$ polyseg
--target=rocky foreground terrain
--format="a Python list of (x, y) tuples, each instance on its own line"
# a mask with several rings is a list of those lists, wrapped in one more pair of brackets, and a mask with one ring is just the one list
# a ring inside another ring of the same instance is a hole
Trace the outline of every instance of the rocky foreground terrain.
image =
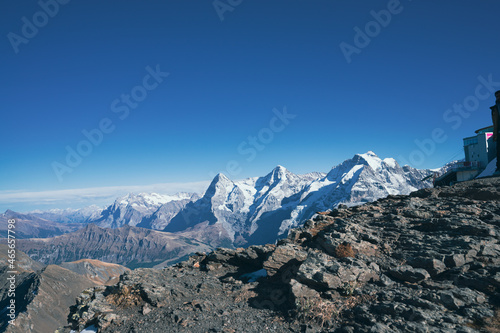
[(287, 238), (274, 245), (253, 246), (234, 250), (221, 248), (209, 254), (199, 253), (186, 261), (162, 270), (139, 269), (123, 274), (116, 285), (98, 287), (85, 290), (71, 309), (68, 326), (60, 328), (59, 332), (79, 331), (92, 324), (100, 332), (385, 332), (500, 332), (500, 179), (492, 178), (457, 184), (452, 187), (419, 190), (408, 196), (393, 196), (360, 206), (349, 208), (341, 206), (330, 212), (319, 214), (299, 229), (293, 229)]

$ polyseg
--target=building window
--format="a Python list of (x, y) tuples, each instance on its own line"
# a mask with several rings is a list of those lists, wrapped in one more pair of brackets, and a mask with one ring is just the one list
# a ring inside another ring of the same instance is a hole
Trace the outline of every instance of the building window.
[(468, 145), (478, 144), (478, 138), (476, 137), (472, 137), (464, 139), (464, 146), (470, 146)]

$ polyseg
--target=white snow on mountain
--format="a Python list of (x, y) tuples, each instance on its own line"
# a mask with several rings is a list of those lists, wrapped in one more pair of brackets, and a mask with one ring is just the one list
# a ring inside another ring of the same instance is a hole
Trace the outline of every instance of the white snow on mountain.
[(381, 169), (382, 167), (382, 163), (384, 163), (374, 152), (370, 151), (364, 154), (357, 154), (362, 158), (363, 158), (368, 165), (375, 171), (377, 171)]
[(396, 160), (392, 158), (385, 158), (383, 161), (386, 165), (390, 167), (395, 168), (399, 165), (398, 164)]

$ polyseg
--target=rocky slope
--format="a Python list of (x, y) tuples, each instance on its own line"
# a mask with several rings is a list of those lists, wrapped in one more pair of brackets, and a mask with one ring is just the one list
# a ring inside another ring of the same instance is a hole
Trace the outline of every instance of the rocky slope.
[[(9, 268), (9, 258), (8, 253), (9, 247), (4, 244), (0, 244), (0, 333), (6, 329), (8, 320), (12, 319), (7, 316), (11, 311), (6, 309), (10, 304), (10, 300), (12, 296), (11, 280), (15, 286), (14, 292), (15, 294), (15, 307), (18, 312), (26, 311), (28, 304), (33, 300), (34, 296), (33, 291), (35, 290), (34, 286), (38, 285), (37, 275), (44, 267), (44, 265), (33, 260), (21, 251), (16, 251), (15, 256), (15, 265), (14, 269)], [(12, 277), (11, 271), (16, 271), (15, 277), (15, 281), (8, 279)], [(83, 287), (88, 287), (92, 285), (87, 285)]]
[(98, 285), (110, 285), (118, 282), (118, 277), (124, 273), (131, 270), (121, 265), (99, 261), (94, 259), (81, 259), (73, 262), (64, 262), (58, 265), (88, 279)]
[(70, 269), (55, 265), (46, 266), (34, 261), (21, 251), (16, 248), (15, 277), (15, 307), (17, 311), (17, 317), (13, 325), (6, 326), (10, 319), (5, 312), (6, 306), (10, 303), (11, 297), (8, 292), (10, 288), (10, 282), (8, 278), (12, 277), (12, 269), (8, 269), (7, 245), (0, 245), (0, 309), (2, 309), (0, 319), (0, 330), (15, 333), (41, 333), (52, 332), (67, 321), (70, 306), (74, 303), (76, 297), (86, 288), (107, 283), (116, 282), (118, 276), (129, 270), (122, 266), (101, 262), (94, 260), (89, 262), (85, 261), (63, 264)]
[(15, 321), (15, 325), (9, 325), (6, 332), (13, 333), (38, 333), (53, 332), (67, 317), (69, 313), (69, 308), (76, 298), (84, 289), (97, 285), (88, 279), (73, 272), (56, 265), (48, 265), (39, 272), (33, 273), (30, 279), (26, 279), (21, 282), (22, 288), (16, 288), (16, 292), (21, 294), (16, 296), (16, 300), (22, 297), (27, 301), (23, 311), (19, 313)]
[(156, 265), (165, 266), (181, 259), (196, 251), (206, 251), (212, 248), (208, 245), (187, 237), (191, 234), (173, 234), (141, 228), (126, 226), (117, 229), (101, 228), (93, 224), (90, 224), (75, 232), (51, 238), (27, 239), (18, 240), (17, 245), (19, 250), (23, 251), (33, 259), (46, 264), (60, 264), (64, 262), (90, 258), (100, 260), (105, 262), (121, 264), (130, 268), (141, 267), (152, 267)]
[(187, 261), (162, 270), (140, 269), (124, 274), (117, 285), (90, 289), (80, 295), (71, 311), (69, 326), (59, 331), (80, 330), (93, 323), (102, 332), (343, 332), (498, 332), (500, 317), (500, 179), (494, 178), (461, 183), (451, 187), (419, 190), (408, 196), (394, 195), (356, 207), (341, 206), (305, 222), (302, 228), (292, 229), (287, 238), (274, 245), (263, 245), (233, 250), (221, 248), (209, 254), (199, 253)]

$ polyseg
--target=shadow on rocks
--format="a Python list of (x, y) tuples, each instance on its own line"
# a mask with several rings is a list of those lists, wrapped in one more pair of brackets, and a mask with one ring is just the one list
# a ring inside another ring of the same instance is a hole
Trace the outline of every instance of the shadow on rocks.
[(284, 265), (272, 276), (264, 276), (259, 278), (254, 282), (248, 280), (248, 268), (239, 267), (237, 271), (226, 274), (219, 279), (222, 281), (227, 281), (231, 279), (239, 280), (246, 284), (252, 284), (249, 290), (252, 291), (252, 295), (257, 295), (252, 297), (248, 298), (248, 305), (254, 308), (264, 310), (268, 310), (279, 314), (286, 318), (290, 315), (290, 310), (294, 309), (295, 300), (290, 288), (290, 281), (296, 274), (300, 265), (300, 261), (292, 260)]

